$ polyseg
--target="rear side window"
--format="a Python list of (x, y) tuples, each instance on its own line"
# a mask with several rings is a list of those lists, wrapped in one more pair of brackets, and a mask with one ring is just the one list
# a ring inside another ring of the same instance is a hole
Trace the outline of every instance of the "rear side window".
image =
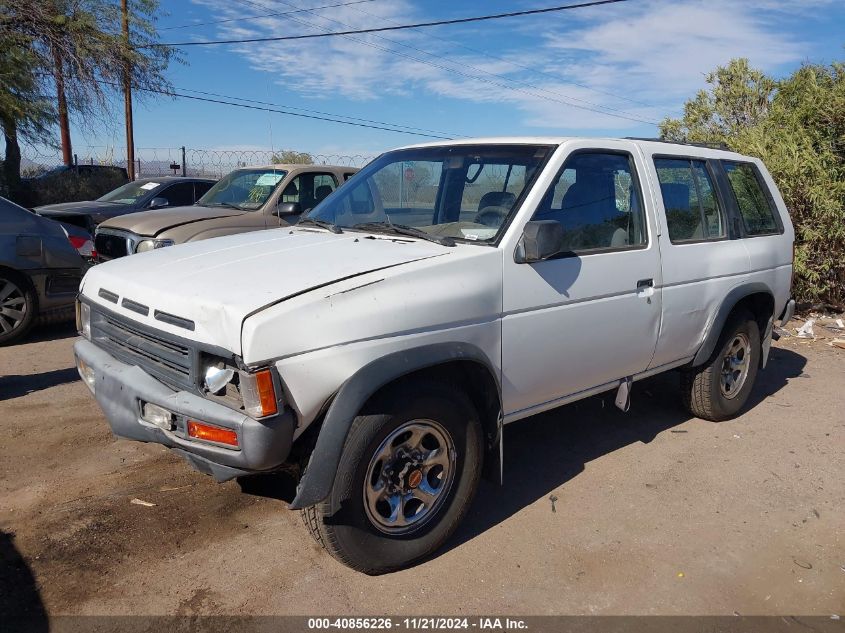
[(576, 153), (568, 159), (554, 181), (532, 219), (537, 220), (553, 220), (560, 223), (564, 230), (564, 242), (563, 251), (581, 252), (603, 249), (619, 249), (641, 247), (647, 244), (647, 240), (641, 198), (633, 164), (629, 156), (623, 154), (594, 152)]
[(713, 182), (707, 169), (705, 161), (682, 159), (663, 159), (659, 158), (654, 160), (663, 200), (671, 243), (722, 239), (726, 237), (726, 225), (724, 213), (715, 194)]
[(755, 168), (753, 164), (723, 161), (722, 162), (736, 200), (746, 231), (747, 235), (761, 235), (779, 233), (780, 229), (775, 219), (773, 209), (769, 199), (764, 190)]

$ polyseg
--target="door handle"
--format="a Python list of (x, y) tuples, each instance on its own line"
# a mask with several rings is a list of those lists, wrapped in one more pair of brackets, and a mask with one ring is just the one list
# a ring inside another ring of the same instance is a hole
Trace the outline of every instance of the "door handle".
[(638, 281), (636, 286), (638, 290), (649, 287), (654, 287), (654, 281), (652, 277), (647, 279), (642, 279)]

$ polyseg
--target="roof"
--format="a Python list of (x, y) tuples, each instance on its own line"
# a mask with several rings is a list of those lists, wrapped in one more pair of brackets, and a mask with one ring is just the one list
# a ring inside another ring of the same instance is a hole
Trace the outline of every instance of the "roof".
[(591, 141), (599, 144), (608, 141), (621, 142), (640, 147), (646, 154), (659, 154), (663, 153), (682, 154), (716, 158), (748, 158), (740, 154), (728, 150), (692, 144), (677, 143), (653, 139), (598, 137), (546, 136), (518, 136), (508, 137), (495, 137), (463, 138), (459, 139), (429, 142), (404, 146), (397, 149), (438, 147), (453, 145), (561, 145), (568, 142), (581, 141)]
[(239, 169), (260, 169), (286, 171), (291, 171), (296, 169), (311, 168), (345, 170), (359, 170), (359, 167), (340, 165), (308, 164), (299, 163), (295, 164), (291, 164), (279, 163), (280, 164), (256, 165), (249, 165), (236, 167), (232, 171)]
[(163, 183), (179, 181), (193, 181), (208, 182), (215, 183), (216, 179), (207, 177), (193, 176), (175, 176), (170, 175), (166, 176), (146, 176), (134, 179), (134, 182), (152, 182)]

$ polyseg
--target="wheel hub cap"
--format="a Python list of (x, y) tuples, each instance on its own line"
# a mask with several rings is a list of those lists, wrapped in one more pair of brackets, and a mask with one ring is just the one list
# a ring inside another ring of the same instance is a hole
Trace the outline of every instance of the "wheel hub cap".
[(376, 450), (369, 464), (363, 492), (365, 506), (368, 518), (377, 529), (388, 534), (400, 534), (418, 529), (432, 517), (448, 496), (455, 474), (455, 447), (450, 435), (443, 426), (432, 420), (413, 420), (402, 425), (390, 433)]
[(722, 368), (720, 378), (720, 388), (722, 395), (728, 399), (733, 399), (740, 392), (746, 381), (750, 364), (751, 346), (748, 337), (743, 333), (737, 333), (729, 343), (723, 356)]

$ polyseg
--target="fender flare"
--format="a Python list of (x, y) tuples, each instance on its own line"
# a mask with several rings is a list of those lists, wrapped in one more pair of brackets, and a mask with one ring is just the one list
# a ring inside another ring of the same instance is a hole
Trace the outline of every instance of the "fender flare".
[(723, 329), (729, 315), (741, 300), (751, 295), (763, 293), (769, 295), (774, 302), (774, 295), (771, 289), (763, 282), (748, 282), (735, 287), (731, 290), (723, 300), (704, 340), (690, 365), (698, 366), (707, 362), (717, 345)]
[[(428, 345), (395, 352), (379, 358), (364, 366), (342, 384), (332, 401), (326, 413), (314, 448), (302, 478), (298, 484), (296, 496), (290, 505), (290, 509), (300, 509), (317, 504), (327, 498), (331, 491), (347, 434), (355, 417), (369, 398), (380, 389), (395, 380), (416, 371), (452, 361), (468, 361), (482, 364), (495, 380), (500, 407), (502, 402), (501, 386), (499, 378), (486, 354), (476, 346), (461, 342), (451, 342)], [(501, 456), (501, 435), (502, 417), (500, 412), (495, 442), (499, 447), (498, 451)]]

